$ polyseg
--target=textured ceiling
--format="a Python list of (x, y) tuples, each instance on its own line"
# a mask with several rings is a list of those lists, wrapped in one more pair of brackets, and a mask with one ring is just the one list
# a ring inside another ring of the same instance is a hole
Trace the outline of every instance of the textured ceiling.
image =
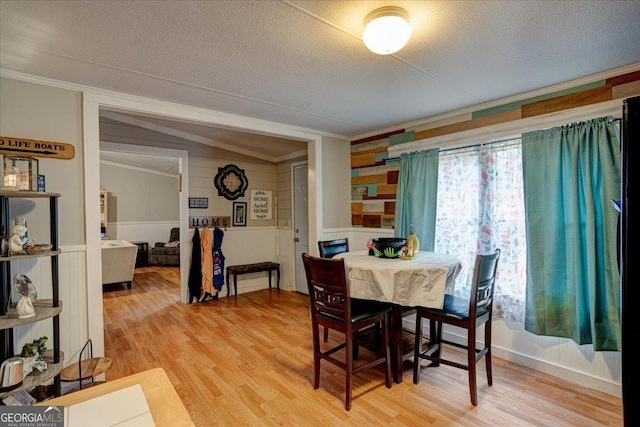
[[(640, 62), (640, 1), (160, 1), (0, 1), (0, 70), (44, 77), (280, 123), (352, 138), (441, 113), (483, 103)], [(364, 18), (370, 11), (385, 5), (401, 6), (409, 12), (413, 32), (407, 46), (392, 56), (377, 56), (366, 49), (361, 40)], [(270, 145), (261, 140), (253, 149)], [(233, 140), (232, 132), (219, 137)], [(200, 131), (181, 127), (183, 132)]]

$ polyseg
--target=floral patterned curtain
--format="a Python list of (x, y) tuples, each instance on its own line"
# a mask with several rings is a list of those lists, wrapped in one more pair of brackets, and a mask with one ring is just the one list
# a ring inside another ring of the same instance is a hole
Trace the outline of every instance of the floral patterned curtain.
[(494, 313), (509, 321), (524, 322), (526, 274), (526, 242), (521, 153), (521, 140), (517, 139), (508, 141), (446, 151), (441, 152), (439, 162), (435, 245), (434, 252), (450, 254), (461, 259), (463, 268), (456, 282), (454, 293), (458, 295), (468, 295), (473, 273), (473, 268), (476, 254), (493, 252), (498, 247), (502, 252), (498, 268), (494, 301)]

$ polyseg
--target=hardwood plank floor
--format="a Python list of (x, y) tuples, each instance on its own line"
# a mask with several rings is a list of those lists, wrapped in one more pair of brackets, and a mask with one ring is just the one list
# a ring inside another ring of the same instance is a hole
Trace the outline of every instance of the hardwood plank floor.
[[(344, 375), (342, 370), (328, 363), (322, 363), (319, 390), (312, 389), (313, 361), (308, 301), (305, 295), (287, 291), (265, 290), (200, 303), (182, 304), (179, 298), (179, 269), (168, 267), (136, 268), (132, 291), (119, 286), (104, 289), (106, 355), (112, 358), (113, 364), (105, 378), (111, 380), (156, 367), (164, 368), (197, 426), (475, 426), (622, 426), (622, 403), (620, 398), (577, 385), (498, 358), (493, 358), (493, 386), (488, 388), (483, 361), (478, 366), (478, 407), (470, 405), (466, 371), (444, 366), (424, 370), (419, 385), (413, 385), (410, 362), (405, 365), (404, 382), (386, 390), (382, 371), (365, 371), (355, 376), (353, 382), (353, 403), (351, 411), (344, 411)], [(361, 352), (361, 357), (366, 360), (367, 350)], [(340, 337), (330, 334), (330, 342)]]

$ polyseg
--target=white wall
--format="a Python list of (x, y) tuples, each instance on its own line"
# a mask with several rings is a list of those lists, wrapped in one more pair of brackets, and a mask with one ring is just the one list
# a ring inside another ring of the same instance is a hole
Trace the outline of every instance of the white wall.
[(108, 191), (107, 204), (108, 212), (107, 233), (110, 239), (121, 239), (131, 241), (144, 241), (149, 242), (151, 248), (157, 242), (168, 242), (171, 228), (179, 227), (179, 204), (178, 181), (177, 177), (111, 164), (100, 163), (100, 184)]
[[(272, 211), (272, 218), (263, 220), (251, 220), (249, 213), (251, 190), (269, 190), (272, 194), (272, 205), (276, 195), (276, 165), (272, 163), (261, 163), (237, 160), (232, 162), (219, 156), (213, 151), (211, 157), (194, 156), (190, 154), (189, 159), (190, 164), (189, 171), (189, 197), (203, 197), (208, 198), (208, 209), (189, 209), (189, 216), (232, 216), (233, 202), (247, 202), (247, 227), (256, 227), (275, 226), (275, 210)], [(243, 195), (233, 201), (219, 195), (213, 181), (220, 169), (231, 163), (243, 171), (248, 181), (248, 187)]]
[[(0, 78), (0, 135), (5, 136), (66, 143), (74, 146), (75, 156), (69, 160), (45, 158), (39, 159), (40, 173), (45, 175), (47, 192), (61, 193), (59, 201), (59, 239), (61, 245), (85, 244), (83, 214), (84, 210), (83, 181), (77, 178), (83, 174), (83, 154), (81, 112), (81, 95), (75, 92), (25, 83), (13, 79)], [(20, 216), (27, 217), (29, 222), (29, 236), (39, 241), (48, 238), (48, 209), (34, 209), (36, 201), (22, 201), (17, 203), (12, 203), (10, 217)], [(41, 200), (37, 202), (46, 205), (49, 201)]]
[(108, 191), (108, 221), (114, 222), (177, 221), (179, 217), (178, 200), (178, 181), (177, 176), (167, 176), (113, 165), (101, 164), (100, 169), (100, 175), (101, 185)]
[[(46, 191), (61, 194), (58, 200), (59, 221), (58, 225), (59, 241), (62, 252), (59, 256), (59, 288), (63, 309), (60, 315), (60, 337), (61, 349), (65, 356), (65, 365), (77, 358), (77, 354), (88, 338), (87, 317), (86, 267), (84, 211), (83, 154), (81, 111), (81, 95), (76, 92), (33, 84), (0, 77), (0, 135), (66, 143), (74, 146), (75, 155), (71, 160), (51, 159), (40, 159), (40, 171), (46, 175)], [(47, 198), (36, 202), (27, 200), (11, 203), (10, 217), (27, 216), (29, 223), (29, 235), (37, 241), (49, 241), (49, 212)], [(50, 258), (11, 261), (12, 274), (19, 272), (26, 274), (36, 285), (39, 299), (52, 298)], [(45, 335), (50, 339), (49, 349), (53, 339), (51, 321), (42, 321), (14, 329), (14, 351), (19, 352), (24, 344)]]
[(323, 225), (325, 229), (345, 227), (350, 227), (351, 223), (351, 147), (349, 141), (323, 137), (323, 165), (330, 165), (323, 177), (322, 187), (323, 189), (323, 200), (328, 201), (329, 199), (332, 203), (323, 203)]
[[(232, 217), (233, 202), (246, 202), (249, 208), (251, 190), (271, 190), (273, 203), (277, 194), (276, 187), (276, 165), (271, 163), (262, 163), (238, 160), (232, 162), (219, 156), (210, 158), (189, 155), (189, 197), (204, 197), (208, 199), (208, 209), (189, 209), (189, 216), (227, 216)], [(247, 209), (247, 226), (231, 226), (223, 229), (224, 235), (221, 248), (225, 259), (225, 266), (270, 261), (276, 261), (276, 232), (275, 223), (276, 213), (274, 209), (271, 220), (252, 220)], [(234, 200), (229, 200), (219, 195), (213, 181), (219, 169), (229, 164), (234, 164), (244, 171), (248, 181), (248, 186), (244, 195)], [(265, 272), (238, 276), (238, 294), (268, 288), (268, 276)], [(194, 231), (192, 227), (189, 231), (190, 242), (193, 236)], [(281, 279), (281, 288), (285, 283)]]

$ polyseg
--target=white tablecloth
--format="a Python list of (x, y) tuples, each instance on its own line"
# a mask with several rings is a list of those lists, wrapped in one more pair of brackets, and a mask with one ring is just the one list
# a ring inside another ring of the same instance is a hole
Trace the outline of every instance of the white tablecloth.
[(419, 306), (433, 308), (439, 308), (443, 306), (445, 292), (452, 293), (455, 283), (455, 279), (460, 272), (461, 266), (460, 260), (452, 256), (431, 252), (421, 251), (415, 259), (409, 260), (380, 258), (368, 255), (368, 251), (354, 251), (338, 254), (333, 258), (345, 258), (347, 265), (351, 298), (366, 299), (392, 303), (404, 306)]

